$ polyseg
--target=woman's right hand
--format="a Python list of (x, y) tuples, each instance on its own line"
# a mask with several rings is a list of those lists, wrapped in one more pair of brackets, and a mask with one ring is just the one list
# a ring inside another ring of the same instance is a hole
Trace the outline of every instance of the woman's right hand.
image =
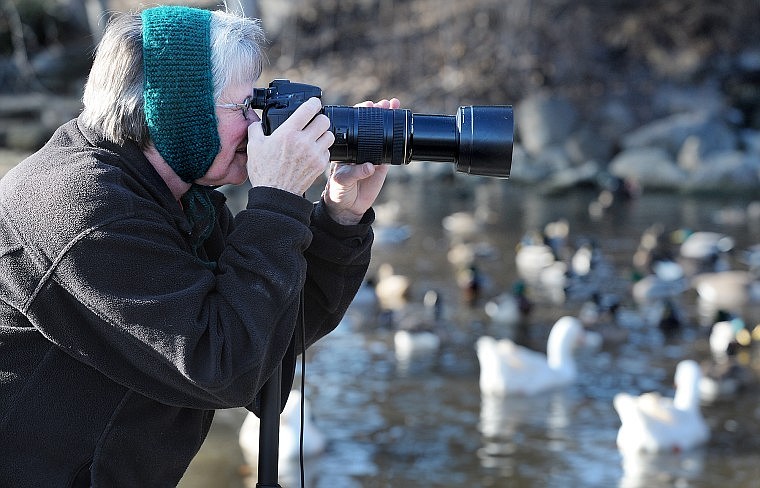
[(329, 147), (334, 143), (334, 134), (329, 130), (330, 122), (327, 116), (319, 113), (322, 107), (320, 99), (312, 97), (296, 109), (294, 113), (269, 135), (264, 135), (261, 122), (249, 125), (247, 151), (248, 156), (247, 169), (252, 186), (264, 186), (277, 188), (299, 195), (303, 194), (319, 176), (325, 173), (330, 163)]

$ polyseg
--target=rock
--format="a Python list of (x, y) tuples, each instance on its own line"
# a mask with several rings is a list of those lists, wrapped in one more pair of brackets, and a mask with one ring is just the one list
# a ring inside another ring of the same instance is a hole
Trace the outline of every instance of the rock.
[(549, 169), (545, 167), (540, 167), (532, 157), (530, 157), (520, 144), (516, 143), (513, 146), (513, 154), (511, 171), (510, 176), (510, 180), (517, 181), (530, 184), (539, 182), (549, 174)]
[(67, 92), (78, 93), (81, 89), (82, 81), (87, 75), (92, 64), (92, 56), (93, 46), (88, 38), (83, 40), (62, 45), (53, 45), (41, 51), (30, 60), (37, 79), (48, 89), (56, 93)]
[(576, 187), (583, 184), (595, 183), (599, 170), (600, 165), (595, 161), (589, 161), (580, 166), (561, 170), (551, 174), (549, 178), (541, 184), (540, 189), (544, 194), (559, 194), (571, 190)]
[(617, 140), (621, 135), (629, 132), (636, 127), (636, 117), (633, 111), (629, 105), (622, 101), (617, 99), (613, 99), (601, 105), (597, 116), (598, 120), (595, 124), (599, 133), (612, 140)]
[(634, 147), (624, 150), (613, 158), (608, 169), (611, 174), (618, 177), (635, 181), (644, 189), (654, 189), (658, 190), (671, 189), (678, 189), (687, 177), (686, 172), (679, 168), (666, 150), (658, 147), (648, 147), (638, 148)]
[(658, 88), (653, 97), (652, 104), (661, 116), (666, 116), (671, 114), (696, 112), (709, 114), (713, 116), (721, 114), (726, 110), (725, 96), (716, 83), (707, 83), (700, 85), (683, 85), (665, 84)]
[(756, 192), (760, 185), (760, 159), (740, 151), (724, 151), (712, 155), (694, 171), (689, 174), (688, 180), (684, 184), (683, 189), (688, 192), (737, 193)]
[(751, 129), (745, 129), (740, 132), (739, 136), (741, 141), (742, 146), (746, 149), (748, 153), (752, 154), (759, 158), (760, 158), (760, 131)]
[(675, 114), (649, 123), (625, 135), (622, 139), (623, 148), (644, 147), (657, 147), (665, 149), (671, 154), (676, 155), (688, 137), (694, 135), (703, 139), (704, 149), (699, 152), (708, 152), (714, 150), (732, 149), (736, 147), (737, 139), (733, 132), (721, 121), (716, 119), (707, 112), (688, 112)]
[(609, 161), (613, 153), (613, 147), (614, 143), (613, 139), (604, 133), (589, 126), (584, 126), (569, 136), (564, 143), (564, 149), (571, 162), (576, 165), (582, 165), (590, 161)]
[(0, 134), (4, 134), (4, 144), (6, 148), (22, 151), (35, 151), (44, 145), (55, 130), (47, 128), (43, 123), (36, 121), (18, 121), (20, 122), (3, 123), (0, 129)]
[(540, 93), (529, 97), (519, 103), (515, 111), (516, 130), (520, 133), (522, 143), (529, 154), (536, 155), (548, 146), (562, 143), (575, 129), (578, 118), (578, 114), (575, 108), (566, 100), (560, 97), (544, 93)]

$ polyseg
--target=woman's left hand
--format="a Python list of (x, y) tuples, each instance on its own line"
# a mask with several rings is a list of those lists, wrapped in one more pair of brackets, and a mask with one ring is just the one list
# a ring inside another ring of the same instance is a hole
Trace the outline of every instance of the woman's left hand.
[[(387, 165), (376, 165), (366, 162), (361, 164), (331, 163), (330, 174), (328, 181), (322, 194), (329, 214), (336, 222), (346, 225), (350, 225), (358, 223), (366, 212), (373, 204), (382, 187), (389, 168)], [(399, 99), (393, 98), (376, 102), (367, 101), (355, 106), (360, 107), (378, 107), (388, 109), (396, 109), (400, 107)]]

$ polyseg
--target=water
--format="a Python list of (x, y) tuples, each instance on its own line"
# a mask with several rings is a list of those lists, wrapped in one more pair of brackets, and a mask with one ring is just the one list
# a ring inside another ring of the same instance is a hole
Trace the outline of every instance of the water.
[[(509, 182), (457, 175), (453, 181), (419, 174), (407, 180), (396, 177), (385, 186), (379, 204), (400, 203), (393, 226), (405, 225), (411, 236), (401, 243), (377, 243), (370, 272), (386, 261), (412, 279), (412, 301), (419, 301), (426, 290), (435, 288), (443, 299), (447, 320), (455, 338), (433, 356), (400, 361), (395, 356), (391, 330), (347, 320), (307, 353), (305, 386), (316, 424), (328, 438), (327, 451), (305, 464), (307, 487), (490, 486), (530, 487), (535, 486), (641, 486), (712, 487), (728, 481), (736, 488), (755, 486), (760, 475), (760, 389), (753, 387), (732, 400), (701, 407), (713, 437), (705, 447), (689, 453), (623, 459), (614, 444), (620, 422), (611, 402), (617, 391), (673, 393), (673, 371), (682, 358), (707, 359), (706, 328), (700, 324), (693, 291), (683, 295), (689, 324), (667, 337), (658, 329), (633, 321), (625, 327), (626, 340), (605, 344), (600, 351), (578, 355), (579, 380), (572, 386), (533, 397), (482, 401), (478, 384), (479, 368), (472, 343), (482, 334), (505, 334), (494, 329), (483, 312), (482, 300), (472, 308), (464, 304), (453, 266), (446, 260), (451, 238), (441, 227), (443, 217), (459, 211), (478, 213), (486, 221), (476, 239), (490, 250), (479, 262), (488, 279), (487, 295), (509, 289), (517, 277), (513, 252), (524, 233), (560, 218), (569, 220), (571, 238), (588, 237), (596, 240), (615, 271), (612, 289), (628, 291), (632, 256), (644, 228), (661, 221), (668, 229), (686, 228), (724, 232), (734, 237), (737, 250), (760, 242), (760, 222), (726, 222), (727, 210), (747, 208), (748, 198), (709, 199), (665, 194), (646, 194), (636, 200), (617, 204), (601, 217), (593, 218), (587, 209), (597, 193), (583, 190), (566, 196), (548, 197)], [(544, 350), (549, 327), (562, 315), (577, 313), (580, 302), (556, 303), (546, 300), (536, 304), (527, 326), (520, 331), (521, 342), (536, 350)], [(235, 429), (212, 431), (213, 442), (236, 445)], [(282, 486), (299, 486), (297, 469), (281, 469)], [(759, 353), (745, 350), (743, 359), (757, 373), (760, 369)], [(760, 309), (747, 306), (744, 319), (753, 324), (760, 322)], [(635, 305), (624, 296), (624, 308), (634, 317)], [(183, 483), (189, 486), (198, 471), (193, 467)], [(255, 486), (255, 473), (239, 483)], [(198, 464), (209, 454), (202, 450)], [(393, 168), (398, 176), (405, 168)]]

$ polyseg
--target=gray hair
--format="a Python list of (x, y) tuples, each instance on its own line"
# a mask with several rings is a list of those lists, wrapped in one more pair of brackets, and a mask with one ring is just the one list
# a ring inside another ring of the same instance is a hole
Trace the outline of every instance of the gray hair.
[[(140, 13), (128, 13), (115, 16), (109, 23), (97, 48), (93, 64), (84, 90), (83, 101), (84, 108), (79, 119), (85, 126), (102, 133), (106, 139), (117, 144), (123, 144), (128, 140), (134, 141), (142, 148), (148, 147), (151, 142), (144, 113), (143, 82), (142, 24)], [(210, 24), (211, 43), (211, 61), (215, 101), (230, 86), (249, 83), (253, 85), (261, 75), (264, 59), (263, 47), (265, 37), (259, 20), (247, 18), (234, 13), (218, 10), (213, 11)]]

